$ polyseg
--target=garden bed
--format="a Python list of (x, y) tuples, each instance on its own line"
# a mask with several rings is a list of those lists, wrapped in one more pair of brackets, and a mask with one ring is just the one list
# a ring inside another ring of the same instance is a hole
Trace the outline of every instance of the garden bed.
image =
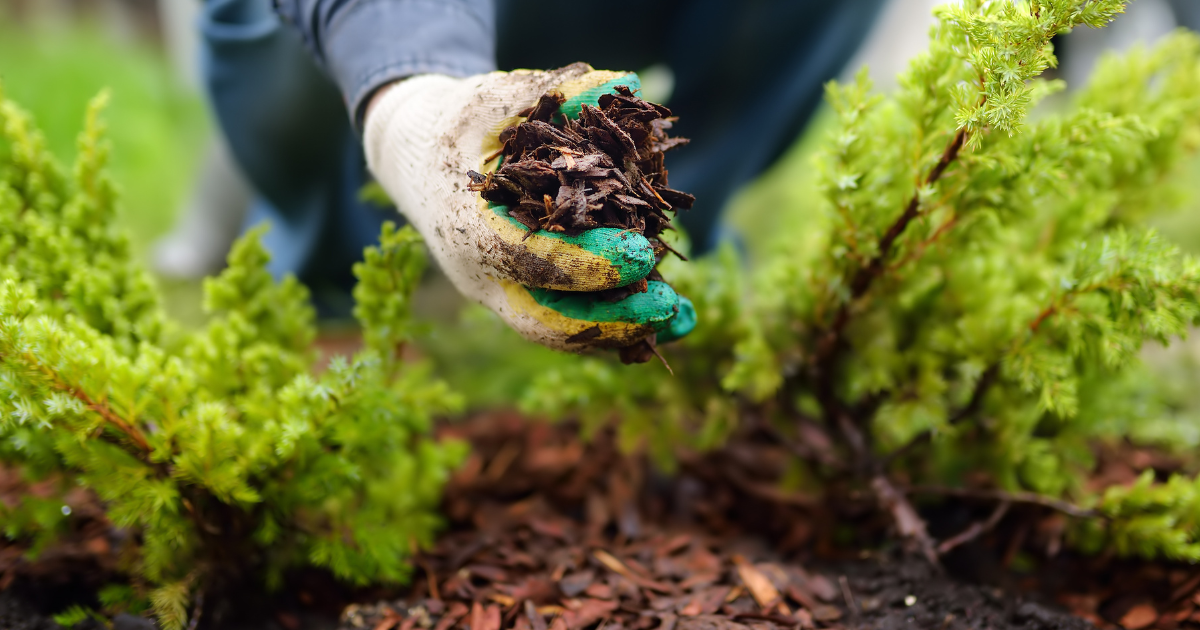
[[(241, 594), (234, 603), (210, 595), (198, 627), (317, 628), (396, 630), (470, 628), (474, 630), (618, 630), (775, 630), (779, 628), (1082, 628), (1120, 624), (1128, 628), (1193, 626), (1200, 570), (1154, 563), (1129, 563), (1110, 558), (1087, 559), (1063, 553), (1045, 557), (1055, 516), (1043, 508), (1016, 509), (1004, 526), (961, 546), (946, 557), (947, 574), (940, 574), (924, 560), (883, 544), (886, 522), (853, 501), (827, 506), (811, 496), (780, 491), (776, 483), (787, 454), (763, 435), (744, 434), (716, 454), (683, 458), (678, 474), (666, 476), (640, 458), (621, 456), (606, 433), (585, 444), (574, 427), (528, 423), (515, 414), (491, 414), (442, 430), (470, 440), (474, 452), (447, 490), (443, 509), (451, 525), (415, 564), (412, 583), (405, 589), (357, 591), (335, 585), (323, 574), (294, 575), (282, 592), (269, 597)], [(74, 530), (81, 537), (58, 553), (44, 554), (53, 564), (29, 565), (8, 552), (4, 571), (13, 587), (0, 595), (0, 629), (53, 628), (55, 624), (34, 612), (35, 605), (60, 609), (82, 591), (72, 572), (98, 583), (111, 568), (120, 544), (97, 543), (97, 513), (82, 508)], [(957, 501), (926, 514), (935, 533), (961, 529), (978, 516), (969, 501)], [(1111, 475), (1123, 465), (1110, 453), (1098, 472)], [(116, 627), (136, 629), (133, 619), (124, 617)], [(1133, 453), (1128, 458), (1146, 464), (1146, 453)]]

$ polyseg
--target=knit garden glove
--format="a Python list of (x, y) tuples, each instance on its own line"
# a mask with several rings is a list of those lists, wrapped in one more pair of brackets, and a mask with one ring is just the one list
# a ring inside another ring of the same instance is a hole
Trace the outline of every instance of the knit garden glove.
[(468, 171), (488, 172), (498, 167), (498, 160), (483, 162), (500, 148), (499, 131), (522, 120), (515, 115), (535, 103), (542, 94), (555, 89), (567, 98), (560, 111), (567, 116), (578, 116), (582, 104), (596, 105), (597, 98), (621, 84), (637, 90), (639, 83), (636, 74), (593, 70), (583, 63), (555, 70), (498, 72), (461, 79), (440, 75), (418, 75), (384, 88), (373, 100), (365, 120), (364, 142), (369, 168), (408, 220), (423, 236), (442, 269), (462, 294), (485, 305), (526, 338), (556, 349), (578, 351), (593, 347), (622, 347), (657, 333), (660, 343), (688, 334), (696, 322), (691, 303), (663, 282), (649, 281), (649, 290), (612, 303), (589, 293), (624, 286), (645, 278), (656, 264), (653, 248), (641, 234), (613, 228), (597, 228), (572, 236), (541, 230), (526, 238), (527, 228), (468, 189)]

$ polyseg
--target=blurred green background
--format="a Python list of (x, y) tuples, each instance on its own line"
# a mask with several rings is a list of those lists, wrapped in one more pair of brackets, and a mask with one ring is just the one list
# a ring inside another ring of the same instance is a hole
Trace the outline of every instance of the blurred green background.
[(70, 164), (88, 100), (106, 88), (112, 95), (105, 117), (112, 146), (112, 173), (124, 199), (122, 219), (138, 250), (145, 253), (154, 239), (169, 230), (192, 181), (209, 127), (201, 96), (186, 87), (161, 50), (155, 43), (136, 39), (122, 42), (90, 20), (67, 24), (21, 24), (9, 19), (0, 23), (0, 85), (7, 96), (32, 113), (45, 134), (48, 145), (64, 164)]

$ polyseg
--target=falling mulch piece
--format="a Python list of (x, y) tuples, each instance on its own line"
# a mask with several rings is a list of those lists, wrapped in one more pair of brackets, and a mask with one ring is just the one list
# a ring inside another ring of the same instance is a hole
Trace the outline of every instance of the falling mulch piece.
[[(535, 105), (519, 113), (526, 120), (500, 132), (501, 150), (486, 160), (502, 158), (500, 168), (486, 175), (469, 170), (470, 189), (479, 192), (484, 200), (507, 207), (508, 214), (527, 228), (526, 238), (541, 229), (573, 236), (590, 229), (606, 227), (633, 231), (645, 236), (654, 248), (658, 261), (668, 252), (685, 259), (661, 238), (661, 233), (671, 227), (671, 214), (692, 207), (694, 196), (669, 187), (664, 153), (687, 143), (687, 139), (670, 137), (667, 132), (676, 119), (668, 108), (639, 98), (626, 86), (616, 86), (613, 93), (600, 96), (595, 107), (584, 104), (578, 120), (568, 120), (559, 112), (565, 98), (555, 91), (542, 95)], [(639, 341), (619, 353), (624, 363), (642, 363), (657, 357), (666, 365), (651, 338)], [(645, 280), (604, 292), (600, 299), (614, 301), (648, 290)]]

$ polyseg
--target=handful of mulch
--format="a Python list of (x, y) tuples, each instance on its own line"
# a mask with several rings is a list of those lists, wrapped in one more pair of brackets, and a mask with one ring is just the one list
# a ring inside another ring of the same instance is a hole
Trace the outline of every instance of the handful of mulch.
[(503, 163), (496, 172), (486, 175), (470, 171), (471, 189), (480, 192), (484, 200), (508, 206), (509, 214), (533, 233), (540, 229), (574, 235), (589, 229), (604, 227), (635, 230), (660, 247), (657, 236), (671, 225), (666, 211), (691, 208), (694, 196), (669, 188), (663, 156), (664, 152), (688, 142), (685, 138), (670, 138), (666, 132), (674, 120), (668, 108), (639, 99), (625, 86), (616, 86), (616, 94), (605, 94), (598, 99), (599, 108), (584, 104), (579, 120), (566, 120), (558, 111), (565, 98), (555, 91), (543, 95), (534, 106), (518, 114), (528, 119), (501, 132), (502, 149), (486, 159), (490, 161), (503, 155)]
[[(469, 170), (470, 187), (488, 201), (507, 206), (509, 215), (529, 229), (526, 238), (541, 229), (573, 236), (590, 229), (605, 227), (637, 231), (649, 240), (659, 258), (668, 251), (686, 259), (659, 238), (662, 231), (671, 227), (668, 212), (691, 208), (695, 197), (669, 187), (664, 152), (687, 143), (688, 139), (671, 137), (666, 133), (675, 119), (668, 108), (640, 99), (626, 86), (616, 86), (615, 93), (599, 97), (598, 108), (583, 104), (579, 120), (568, 120), (559, 112), (565, 98), (555, 91), (542, 95), (535, 105), (517, 114), (527, 119), (500, 132), (502, 148), (484, 162), (503, 156), (501, 168), (486, 175)], [(622, 350), (621, 357), (625, 362), (643, 362), (656, 355), (652, 340), (647, 340)], [(615, 301), (647, 289), (645, 279), (628, 286), (603, 292), (606, 299)], [(655, 270), (650, 279), (659, 279)]]

